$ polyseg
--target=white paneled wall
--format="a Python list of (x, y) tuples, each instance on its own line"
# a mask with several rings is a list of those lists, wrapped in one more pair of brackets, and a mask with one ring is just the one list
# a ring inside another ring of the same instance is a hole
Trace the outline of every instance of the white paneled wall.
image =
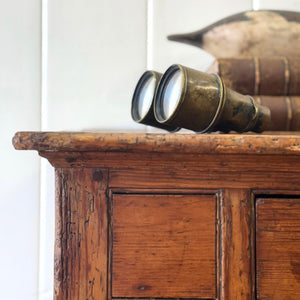
[(1, 167), (0, 178), (1, 187), (0, 205), (0, 299), (37, 299), (38, 261), (39, 236), (39, 159), (35, 153), (25, 153), (14, 151), (11, 141), (14, 133), (19, 130), (40, 130), (40, 32), (41, 28), (40, 1), (36, 0), (21, 1), (17, 0), (0, 1), (0, 35), (1, 39), (0, 54), (0, 139), (1, 150), (0, 163)]
[(287, 10), (300, 11), (300, 1), (298, 0), (285, 0), (281, 1), (277, 0), (254, 0), (256, 5), (255, 9), (266, 9), (283, 10)]
[(46, 102), (47, 112), (47, 130), (59, 130), (63, 129), (72, 130), (119, 130), (144, 129), (132, 122), (129, 111), (131, 93), (139, 75), (146, 67), (147, 8), (146, 1), (136, 0), (91, 0), (87, 1), (77, 0), (50, 0), (48, 7), (48, 59), (47, 98)]
[(130, 103), (133, 90), (138, 78), (146, 68), (163, 71), (173, 63), (179, 63), (203, 70), (213, 61), (213, 57), (196, 47), (169, 41), (165, 37), (170, 34), (189, 32), (196, 30), (231, 14), (251, 9), (271, 9), (300, 10), (300, 0), (209, 0), (25, 0), (1, 1), (0, 8), (0, 32), (1, 36), (0, 59), (0, 112), (1, 162), (0, 235), (0, 276), (1, 290), (0, 299), (19, 300), (52, 300), (52, 287), (54, 215), (54, 183), (53, 168), (43, 159), (41, 165), (37, 153), (14, 151), (10, 141), (15, 131), (23, 130), (64, 130), (129, 131), (150, 132), (155, 131), (130, 121)]

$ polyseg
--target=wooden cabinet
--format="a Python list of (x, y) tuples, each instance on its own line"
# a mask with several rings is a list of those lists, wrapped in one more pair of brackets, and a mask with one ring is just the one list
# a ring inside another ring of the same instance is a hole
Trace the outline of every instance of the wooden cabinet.
[(88, 299), (214, 299), (300, 299), (300, 135), (217, 135), (171, 134), (161, 135), (149, 134), (52, 133), (24, 132), (15, 134), (14, 144), (17, 149), (29, 149), (38, 150), (40, 155), (47, 158), (56, 169), (56, 228), (55, 251), (55, 299), (83, 300)]
[(257, 283), (257, 292), (260, 299), (300, 299), (300, 206), (300, 199), (280, 196), (275, 199), (273, 195), (271, 198), (257, 198), (256, 205), (256, 261)]

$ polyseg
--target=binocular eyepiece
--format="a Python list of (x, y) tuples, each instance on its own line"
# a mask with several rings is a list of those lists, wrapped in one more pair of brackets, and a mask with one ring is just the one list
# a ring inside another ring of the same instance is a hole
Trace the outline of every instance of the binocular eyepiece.
[(221, 79), (218, 75), (205, 73), (198, 71), (179, 65), (172, 65), (163, 75), (157, 72), (151, 71), (146, 71), (139, 80), (135, 89), (132, 101), (131, 113), (134, 121), (144, 124), (164, 129), (173, 132), (183, 128), (189, 129), (199, 133), (218, 131), (227, 132), (233, 130), (239, 132), (244, 132), (248, 131), (261, 132), (268, 129), (270, 125), (270, 109), (260, 105), (255, 102), (252, 97), (242, 95), (226, 87)]
[(161, 78), (163, 74), (153, 71), (146, 71), (141, 77), (138, 82), (134, 92), (132, 100), (131, 113), (133, 120), (139, 123), (152, 126), (166, 130), (172, 132), (179, 131), (177, 130), (181, 129), (176, 126), (172, 126), (160, 123), (156, 119), (154, 113), (154, 100), (158, 85)]

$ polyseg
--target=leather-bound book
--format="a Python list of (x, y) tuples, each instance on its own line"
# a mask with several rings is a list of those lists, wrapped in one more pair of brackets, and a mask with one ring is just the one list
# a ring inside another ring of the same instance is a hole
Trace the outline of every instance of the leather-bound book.
[(270, 131), (300, 131), (300, 96), (291, 96), (293, 97), (285, 96), (254, 96), (253, 98), (260, 104), (269, 108), (271, 112), (271, 126)]
[(227, 87), (243, 94), (258, 95), (300, 95), (300, 56), (291, 58), (283, 57), (268, 57), (260, 58), (256, 57), (248, 58), (220, 58), (209, 68), (208, 72), (217, 73), (222, 79)]

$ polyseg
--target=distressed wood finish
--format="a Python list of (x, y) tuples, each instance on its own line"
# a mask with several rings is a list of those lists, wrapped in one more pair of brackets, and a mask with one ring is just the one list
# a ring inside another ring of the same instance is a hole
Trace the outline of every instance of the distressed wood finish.
[(221, 259), (222, 276), (221, 291), (222, 299), (226, 300), (239, 299), (251, 300), (255, 298), (254, 283), (255, 274), (254, 265), (255, 265), (253, 251), (254, 251), (253, 246), (254, 235), (253, 230), (253, 215), (251, 195), (248, 190), (229, 189), (224, 192), (221, 204), (221, 230), (222, 234)]
[(45, 132), (19, 132), (14, 136), (13, 143), (16, 149), (23, 150), (28, 149), (41, 151), (60, 152), (74, 151), (79, 152), (132, 152), (136, 153), (151, 152), (161, 153), (165, 152), (170, 153), (187, 153), (206, 154), (204, 153), (227, 154), (293, 154), (300, 155), (300, 139), (295, 132), (290, 135), (262, 135), (231, 135), (211, 134), (207, 135), (187, 134), (135, 134), (113, 133), (103, 133)]
[(257, 233), (256, 242), (257, 274), (257, 281), (258, 299), (272, 299), (276, 300), (289, 299), (300, 299), (300, 198), (296, 199), (286, 199), (282, 198), (276, 199), (261, 198), (256, 201), (256, 229)]
[(113, 195), (113, 227), (112, 232), (113, 240), (112, 245), (113, 249), (112, 260), (112, 297), (167, 298), (191, 298), (214, 299), (216, 295), (216, 240), (215, 233), (217, 229), (216, 218), (217, 197), (213, 195), (169, 195), (153, 194)]
[(56, 169), (56, 221), (55, 252), (55, 276), (54, 285), (55, 299), (59, 300), (68, 299), (107, 299), (107, 217), (106, 196), (105, 192), (107, 183), (107, 169)]
[(50, 133), (26, 132), (16, 134), (13, 141), (15, 148), (37, 150), (41, 156), (46, 157), (56, 169), (56, 235), (55, 258), (55, 300), (74, 300), (167, 299), (216, 299), (221, 300), (288, 299), (299, 300), (299, 257), (300, 205), (300, 135), (290, 135), (242, 135), (148, 134)]

